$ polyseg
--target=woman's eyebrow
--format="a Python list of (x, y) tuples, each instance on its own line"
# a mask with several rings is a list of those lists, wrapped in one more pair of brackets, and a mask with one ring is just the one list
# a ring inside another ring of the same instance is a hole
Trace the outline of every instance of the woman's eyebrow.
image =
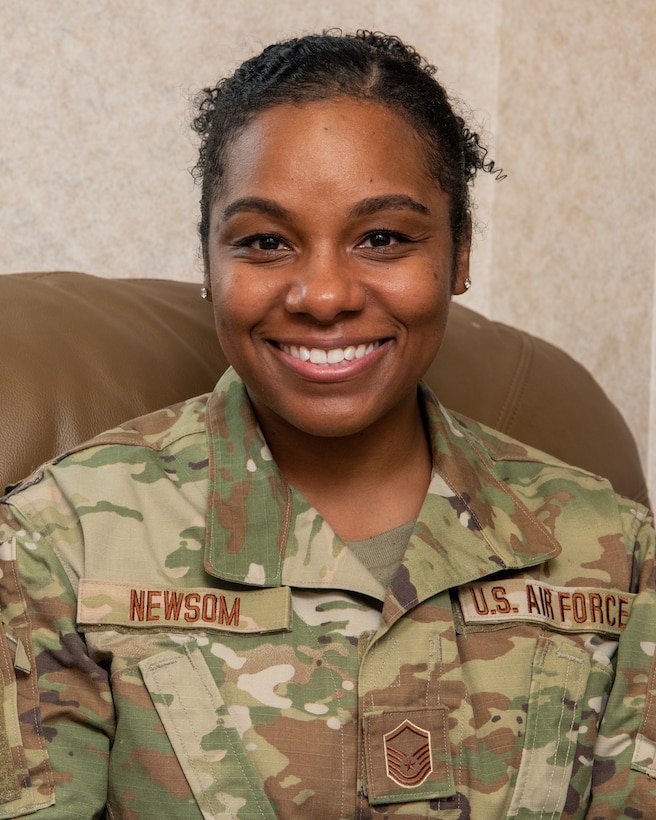
[(291, 213), (277, 203), (267, 199), (256, 197), (244, 197), (235, 200), (227, 205), (222, 214), (222, 219), (226, 220), (235, 214), (241, 212), (253, 212), (265, 214), (274, 217), (282, 219), (291, 217)]
[(407, 209), (419, 212), (426, 215), (430, 215), (429, 208), (411, 197), (403, 194), (394, 194), (392, 195), (383, 195), (364, 199), (359, 202), (351, 209), (350, 214), (353, 217), (367, 216), (383, 210), (398, 210)]
[[(358, 217), (367, 216), (385, 210), (395, 210), (408, 209), (430, 216), (429, 208), (408, 195), (402, 194), (393, 194), (367, 198), (354, 205), (350, 212), (350, 217)], [(222, 219), (226, 220), (240, 212), (253, 212), (260, 213), (281, 219), (292, 219), (292, 214), (278, 203), (274, 201), (258, 197), (244, 197), (235, 200), (227, 205), (222, 214)]]

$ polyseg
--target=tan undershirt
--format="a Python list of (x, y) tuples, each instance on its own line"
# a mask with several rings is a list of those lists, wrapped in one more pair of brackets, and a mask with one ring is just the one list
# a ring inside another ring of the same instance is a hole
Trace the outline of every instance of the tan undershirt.
[(402, 525), (370, 538), (358, 541), (349, 541), (345, 542), (349, 548), (378, 581), (386, 588), (400, 563), (402, 559), (410, 537), (415, 524), (415, 519)]

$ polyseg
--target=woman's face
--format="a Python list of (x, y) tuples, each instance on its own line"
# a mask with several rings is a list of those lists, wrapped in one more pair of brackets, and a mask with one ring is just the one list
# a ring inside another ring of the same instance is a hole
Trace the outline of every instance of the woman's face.
[(449, 218), (449, 200), (429, 173), (423, 149), (415, 131), (398, 114), (379, 104), (341, 98), (298, 105), (281, 105), (263, 112), (236, 138), (227, 153), (224, 183), (210, 210), (210, 230), (205, 254), (207, 283), (213, 300), (218, 336), (229, 361), (243, 379), (265, 434), (291, 427), (313, 435), (331, 437), (352, 435), (416, 412), (416, 385), (436, 354), (444, 334), (451, 292), (462, 292), (468, 269), (468, 243), (454, 251)]

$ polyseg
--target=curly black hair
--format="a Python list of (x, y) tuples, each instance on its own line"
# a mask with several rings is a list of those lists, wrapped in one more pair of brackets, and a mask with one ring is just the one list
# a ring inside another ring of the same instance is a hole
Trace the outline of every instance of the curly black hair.
[(209, 227), (209, 211), (225, 170), (224, 156), (228, 145), (259, 112), (281, 104), (297, 104), (340, 97), (346, 97), (378, 102), (396, 111), (413, 126), (426, 148), (429, 165), (442, 190), (451, 197), (451, 228), (455, 247), (468, 235), (470, 207), (469, 185), (478, 171), (494, 172), (494, 162), (487, 159), (487, 149), (454, 108), (444, 88), (435, 78), (436, 69), (397, 37), (362, 30), (350, 35), (332, 29), (323, 33), (288, 40), (268, 46), (258, 55), (246, 61), (229, 77), (220, 80), (215, 87), (204, 89), (196, 98), (197, 113), (191, 125), (201, 139), (198, 162), (191, 173), (201, 184), (201, 215), (199, 230), (202, 246), (206, 246)]

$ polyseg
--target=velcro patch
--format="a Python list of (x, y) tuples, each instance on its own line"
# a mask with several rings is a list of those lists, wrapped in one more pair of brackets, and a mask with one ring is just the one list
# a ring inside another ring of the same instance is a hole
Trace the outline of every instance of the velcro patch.
[(635, 594), (606, 588), (568, 587), (553, 586), (536, 580), (521, 578), (510, 578), (505, 580), (470, 584), (457, 590), (465, 624), (471, 625), (493, 625), (507, 622), (528, 621), (545, 625), (559, 631), (582, 632), (593, 632), (615, 637), (620, 635), (626, 626)]
[(143, 628), (200, 629), (255, 634), (290, 630), (292, 615), (291, 590), (287, 587), (280, 587), (239, 591), (216, 588), (182, 588), (176, 589), (103, 580), (82, 579), (79, 585), (77, 618), (80, 625)]
[(391, 803), (405, 803), (449, 797), (456, 793), (448, 737), (448, 710), (446, 706), (435, 706), (410, 710), (396, 709), (364, 715), (364, 749), (368, 798), (372, 805)]

